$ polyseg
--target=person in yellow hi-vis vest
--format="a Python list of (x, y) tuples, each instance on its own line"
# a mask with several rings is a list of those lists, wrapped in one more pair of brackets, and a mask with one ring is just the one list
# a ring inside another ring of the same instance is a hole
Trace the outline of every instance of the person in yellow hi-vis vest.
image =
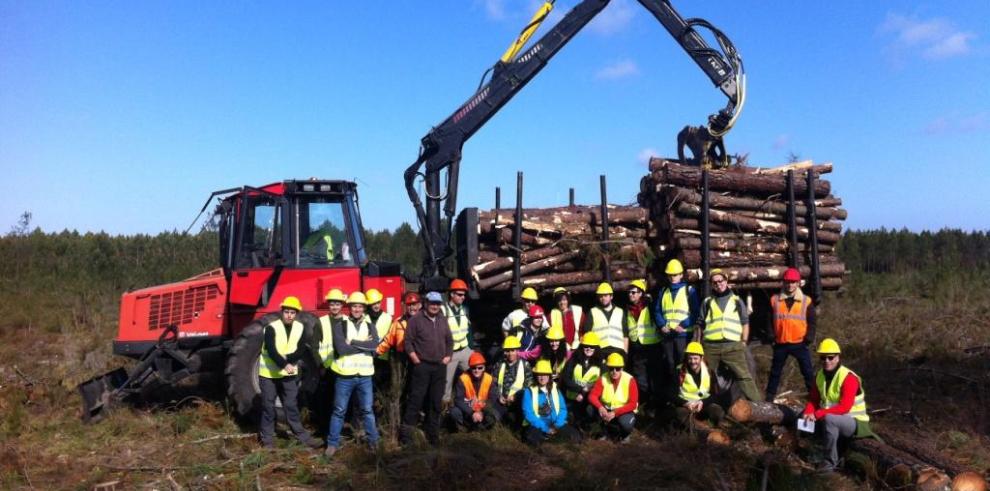
[[(514, 334), (519, 332), (519, 328), (523, 321), (528, 318), (530, 309), (538, 302), (538, 295), (535, 289), (531, 287), (526, 287), (520, 294), (520, 302), (521, 306), (510, 312), (502, 321), (501, 328), (504, 337)], [(545, 320), (543, 325), (550, 325)]]
[(446, 378), (443, 401), (448, 404), (451, 399), (451, 393), (455, 376), (469, 369), (469, 359), (472, 352), (472, 337), (470, 317), (468, 307), (464, 304), (468, 287), (467, 282), (455, 277), (451, 282), (448, 289), (448, 300), (443, 306), (443, 313), (449, 326), (454, 343), (452, 360), (446, 366)]
[(684, 267), (678, 259), (671, 259), (667, 264), (664, 272), (667, 278), (669, 285), (660, 289), (653, 308), (654, 323), (660, 330), (663, 355), (663, 373), (667, 381), (668, 397), (675, 397), (677, 390), (677, 367), (682, 364), (686, 347), (693, 335), (694, 327), (700, 311), (700, 298), (695, 287), (688, 285), (684, 278)]
[(652, 318), (650, 308), (650, 301), (646, 295), (647, 285), (645, 279), (636, 279), (630, 283), (628, 291), (627, 321), (629, 336), (629, 365), (631, 374), (635, 377), (639, 387), (641, 401), (653, 408), (659, 407), (664, 400), (661, 389), (662, 363), (662, 354), (660, 333)]
[(343, 307), (346, 296), (340, 288), (332, 288), (326, 296), (328, 314), (322, 316), (318, 319), (318, 323), (314, 330), (314, 343), (317, 347), (317, 351), (322, 367), (322, 375), (313, 398), (314, 402), (310, 407), (318, 428), (328, 428), (331, 414), (333, 408), (326, 402), (332, 400), (333, 396), (334, 376), (331, 366), (333, 359), (333, 340), (332, 335), (334, 322), (342, 322), (344, 318)]
[(697, 321), (695, 336), (696, 340), (700, 337), (710, 367), (717, 372), (721, 363), (735, 374), (735, 379), (746, 398), (752, 401), (758, 401), (762, 399), (749, 368), (746, 357), (746, 344), (749, 334), (748, 310), (744, 301), (732, 292), (728, 285), (728, 276), (719, 269), (713, 269), (710, 274), (713, 289), (712, 295), (702, 302), (700, 314)]
[(704, 361), (704, 348), (699, 342), (692, 342), (686, 346), (684, 362), (679, 371), (678, 393), (674, 401), (674, 419), (682, 428), (686, 429), (690, 428), (692, 418), (696, 421), (708, 421), (713, 427), (717, 427), (724, 417), (725, 412), (722, 404), (725, 398), (720, 393), (716, 375)]
[(835, 470), (839, 463), (837, 446), (839, 438), (855, 438), (876, 437), (870, 426), (862, 378), (841, 363), (841, 348), (833, 338), (826, 338), (820, 344), (817, 351), (821, 361), (821, 368), (817, 373), (803, 416), (804, 421), (815, 423), (815, 433), (824, 439), (826, 453), (825, 460), (819, 470), (828, 472)]
[(302, 309), (300, 301), (295, 296), (287, 296), (281, 304), (281, 316), (264, 327), (262, 348), (260, 353), (258, 366), (262, 408), (259, 430), (259, 439), (263, 447), (272, 449), (273, 445), (276, 410), (275, 405), (276, 396), (281, 399), (288, 424), (295, 435), (303, 444), (315, 448), (322, 446), (320, 441), (312, 437), (302, 425), (297, 401), (298, 391), (299, 362), (306, 353), (302, 339), (304, 329), (302, 323), (295, 320), (297, 315)]
[(581, 330), (582, 334), (588, 332), (595, 332), (601, 342), (601, 352), (603, 357), (607, 358), (610, 353), (621, 353), (624, 359), (627, 355), (629, 347), (629, 326), (624, 310), (614, 305), (613, 300), (613, 288), (609, 283), (603, 282), (596, 288), (596, 294), (598, 298), (598, 305), (590, 309), (589, 315), (586, 316)]
[[(373, 323), (379, 336), (383, 338), (387, 335), (393, 322), (393, 318), (392, 314), (384, 310), (383, 305), (384, 296), (378, 289), (372, 288), (365, 291), (365, 297), (367, 301), (367, 305), (365, 315), (369, 322)], [(383, 388), (387, 387), (390, 379), (390, 366), (387, 357), (379, 357), (376, 349), (376, 355), (374, 359), (375, 371), (373, 382), (376, 387)]]
[(600, 377), (596, 382), (588, 397), (590, 404), (587, 408), (589, 418), (598, 419), (601, 423), (603, 434), (601, 439), (616, 438), (622, 443), (627, 443), (635, 427), (635, 414), (637, 410), (639, 400), (637, 383), (633, 377), (624, 370), (625, 361), (622, 355), (618, 353), (611, 353), (606, 360), (607, 375)]
[(368, 444), (373, 450), (377, 447), (379, 435), (373, 410), (373, 386), (372, 377), (374, 373), (373, 358), (380, 340), (375, 326), (364, 314), (367, 301), (364, 294), (359, 291), (351, 294), (347, 300), (351, 315), (340, 322), (333, 323), (333, 360), (330, 367), (336, 376), (334, 391), (334, 406), (327, 437), (326, 457), (332, 457), (340, 446), (340, 436), (352, 394), (357, 396), (357, 417), (363, 422)]

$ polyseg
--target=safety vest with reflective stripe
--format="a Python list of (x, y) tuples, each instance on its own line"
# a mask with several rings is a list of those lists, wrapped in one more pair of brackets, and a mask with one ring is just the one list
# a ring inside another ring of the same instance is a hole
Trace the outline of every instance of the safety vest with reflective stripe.
[[(382, 341), (384, 337), (389, 331), (393, 322), (393, 316), (383, 310), (375, 322), (376, 331)], [(378, 356), (381, 360), (389, 360), (389, 353), (386, 352)]]
[[(331, 369), (337, 374), (345, 376), (370, 376), (374, 374), (374, 369), (373, 358), (372, 353), (362, 352), (348, 355), (336, 355), (331, 365)], [(370, 323), (365, 315), (356, 326), (351, 318), (345, 318), (347, 332), (346, 341), (350, 343), (355, 340), (368, 340)]]
[[(572, 350), (577, 348), (580, 343), (580, 337), (578, 332), (581, 324), (583, 309), (577, 305), (570, 305), (569, 309), (572, 315), (575, 328), (574, 338), (570, 344), (568, 345)], [(558, 327), (563, 330), (564, 328), (564, 316), (562, 311), (557, 308), (551, 309), (550, 320), (550, 327)]]
[(624, 370), (621, 374), (618, 387), (615, 387), (611, 379), (602, 379), (603, 391), (600, 399), (603, 406), (610, 411), (624, 406), (629, 400), (629, 388), (633, 377)]
[(820, 396), (820, 407), (824, 409), (832, 407), (836, 405), (840, 402), (842, 385), (846, 378), (851, 375), (859, 379), (859, 390), (855, 397), (854, 402), (847, 415), (854, 417), (858, 421), (868, 422), (869, 418), (865, 401), (865, 393), (862, 378), (846, 367), (840, 365), (829, 386), (825, 387), (826, 380), (824, 371), (820, 369), (817, 374), (816, 379), (816, 383)]
[(680, 389), (680, 398), (686, 401), (695, 401), (707, 399), (711, 394), (711, 381), (709, 369), (703, 361), (700, 367), (701, 373), (700, 382), (700, 386), (695, 384), (694, 379), (688, 371), (684, 371), (684, 379), (681, 384)]
[[(523, 389), (523, 385), (525, 381), (525, 371), (524, 360), (517, 360), (516, 376), (510, 389), (509, 394), (514, 394)], [(508, 363), (506, 362), (501, 364), (497, 378), (499, 388), (503, 388), (506, 370)]]
[(601, 342), (601, 348), (612, 347), (625, 350), (625, 340), (623, 334), (623, 322), (625, 319), (625, 315), (622, 309), (617, 307), (613, 307), (610, 317), (606, 315), (602, 308), (596, 306), (591, 309), (592, 326), (591, 331), (596, 333), (599, 337)]
[[(277, 319), (268, 325), (273, 328), (275, 335), (275, 349), (283, 358), (288, 355), (296, 351), (299, 342), (303, 333), (303, 325), (298, 321), (294, 321), (288, 331), (285, 326), (281, 319)], [(268, 354), (263, 342), (261, 352), (259, 358), (259, 375), (264, 378), (275, 379), (282, 378), (290, 375), (280, 368)]]
[(333, 361), (332, 319), (329, 315), (320, 316), (321, 340), (318, 346), (318, 353), (324, 367), (329, 368)]
[[(590, 365), (586, 373), (581, 363), (576, 363), (571, 375), (573, 381), (577, 384), (584, 388), (590, 388), (599, 378), (601, 374), (601, 370), (599, 366), (595, 365)], [(580, 393), (569, 389), (566, 394), (568, 399), (575, 399)]]
[(782, 300), (779, 295), (773, 295), (770, 300), (774, 315), (774, 329), (777, 343), (785, 343), (790, 344), (803, 342), (808, 329), (807, 316), (808, 307), (812, 300), (804, 295), (794, 299), (792, 306), (788, 308), (786, 300)]
[(628, 316), (628, 322), (630, 326), (630, 340), (640, 343), (642, 345), (652, 345), (660, 342), (659, 332), (652, 320), (648, 304), (642, 308), (637, 319), (633, 319), (631, 312)]
[[(562, 409), (562, 399), (555, 383), (550, 383), (550, 390), (547, 395), (547, 400), (551, 410), (551, 414), (546, 416), (542, 416), (540, 412), (539, 397), (541, 391), (538, 385), (534, 385), (529, 388), (531, 395), (533, 413), (539, 417), (550, 417), (554, 421)], [(524, 417), (523, 422), (523, 426), (529, 426), (530, 424)]]
[(522, 321), (528, 318), (528, 313), (524, 311), (520, 308), (511, 311), (508, 315), (508, 317), (513, 328), (517, 327), (521, 325)]
[(462, 305), (459, 310), (460, 317), (460, 321), (458, 321), (456, 312), (450, 304), (444, 304), (443, 308), (448, 324), (450, 328), (453, 340), (453, 351), (458, 351), (468, 346), (468, 335), (470, 323), (468, 319), (468, 311), (466, 306)]
[[(307, 250), (314, 253), (319, 252), (325, 252), (325, 256), (327, 260), (332, 262), (334, 258), (334, 249), (333, 240), (329, 232), (325, 232), (321, 235), (316, 232), (314, 232), (306, 241), (302, 247), (303, 250)], [(322, 242), (326, 245), (325, 251), (320, 250), (315, 248)]]
[(734, 294), (731, 294), (727, 303), (727, 307), (724, 312), (718, 307), (718, 303), (714, 296), (707, 299), (708, 305), (704, 331), (704, 341), (720, 341), (724, 340), (733, 341), (742, 341), (742, 322), (737, 307), (740, 298)]
[(474, 386), (474, 380), (468, 372), (463, 372), (459, 378), (465, 389), (465, 397), (471, 404), (473, 411), (480, 411), (486, 406), (489, 396), (489, 392), (494, 378), (488, 373), (483, 374), (479, 390), (476, 392)]
[[(690, 318), (690, 307), (688, 297), (688, 291), (689, 287), (685, 285), (678, 290), (676, 295), (672, 295), (672, 288), (665, 288), (661, 296), (661, 307), (666, 323), (667, 328), (674, 329), (678, 326), (686, 319)], [(684, 329), (688, 332), (693, 332), (693, 325)]]

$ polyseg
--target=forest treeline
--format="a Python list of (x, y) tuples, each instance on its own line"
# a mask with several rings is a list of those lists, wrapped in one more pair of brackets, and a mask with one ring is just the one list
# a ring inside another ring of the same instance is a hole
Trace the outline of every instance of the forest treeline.
[[(127, 290), (183, 279), (214, 268), (219, 263), (216, 233), (204, 230), (197, 234), (166, 232), (154, 236), (146, 235), (113, 236), (105, 233), (80, 233), (72, 231), (49, 233), (36, 229), (32, 232), (14, 230), (0, 238), (0, 293), (4, 301), (0, 303), (0, 327), (17, 326), (26, 323), (55, 324), (68, 321), (86, 322), (98, 305), (103, 305), (104, 312), (96, 320), (112, 317), (119, 294)], [(942, 276), (960, 272), (972, 273), (990, 270), (990, 233), (947, 229), (936, 232), (880, 229), (845, 233), (838, 247), (839, 254), (854, 275), (893, 273), (934, 273)], [(421, 246), (417, 234), (409, 224), (403, 224), (395, 230), (366, 231), (366, 248), (370, 259), (398, 261), (409, 271), (419, 271)]]

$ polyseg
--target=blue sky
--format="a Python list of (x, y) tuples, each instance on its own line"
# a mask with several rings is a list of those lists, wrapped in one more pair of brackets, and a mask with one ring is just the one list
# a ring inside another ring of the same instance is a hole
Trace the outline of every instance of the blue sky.
[[(368, 2), (63, 2), (8, 0), (0, 3), (0, 165), (6, 177), (0, 184), (0, 234), (10, 228), (23, 210), (33, 213), (33, 224), (47, 231), (70, 229), (131, 234), (186, 228), (210, 191), (241, 185), (259, 185), (288, 178), (344, 178), (358, 181), (366, 228), (380, 229), (415, 220), (402, 186), (402, 172), (416, 157), (420, 138), (471, 96), (483, 71), (496, 60), (537, 6), (533, 0), (456, 0)], [(748, 105), (727, 142), (730, 152), (749, 153), (751, 164), (782, 165), (790, 153), (834, 165), (833, 190), (844, 199), (851, 228), (990, 229), (987, 138), (990, 134), (990, 2), (973, 0), (948, 2), (673, 2), (683, 17), (703, 17), (727, 32), (743, 56), (749, 79)], [(675, 134), (685, 124), (699, 124), (725, 100), (648, 12), (633, 0), (615, 0), (527, 87), (465, 145), (459, 206), (492, 207), (495, 185), (503, 186), (503, 200), (512, 202), (516, 170), (526, 172), (526, 207), (566, 204), (568, 187), (576, 188), (578, 202), (595, 203), (600, 173), (608, 174), (610, 202), (633, 203), (647, 154), (676, 155)], [(578, 2), (557, 0), (557, 18)]]

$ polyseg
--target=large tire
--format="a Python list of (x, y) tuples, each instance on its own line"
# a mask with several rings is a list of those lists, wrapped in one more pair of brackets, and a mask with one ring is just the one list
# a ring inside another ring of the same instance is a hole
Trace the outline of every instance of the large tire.
[[(278, 318), (279, 314), (265, 314), (247, 325), (236, 338), (228, 354), (225, 370), (228, 396), (237, 415), (252, 418), (260, 413), (261, 402), (258, 369), (258, 363), (262, 348), (264, 327)], [(301, 311), (296, 319), (304, 325), (304, 333), (300, 343), (307, 347), (307, 352), (312, 351), (309, 349), (312, 330), (316, 320), (315, 316)], [(313, 377), (315, 368), (310, 359), (312, 354), (308, 353), (300, 363), (300, 378), (304, 381)]]

